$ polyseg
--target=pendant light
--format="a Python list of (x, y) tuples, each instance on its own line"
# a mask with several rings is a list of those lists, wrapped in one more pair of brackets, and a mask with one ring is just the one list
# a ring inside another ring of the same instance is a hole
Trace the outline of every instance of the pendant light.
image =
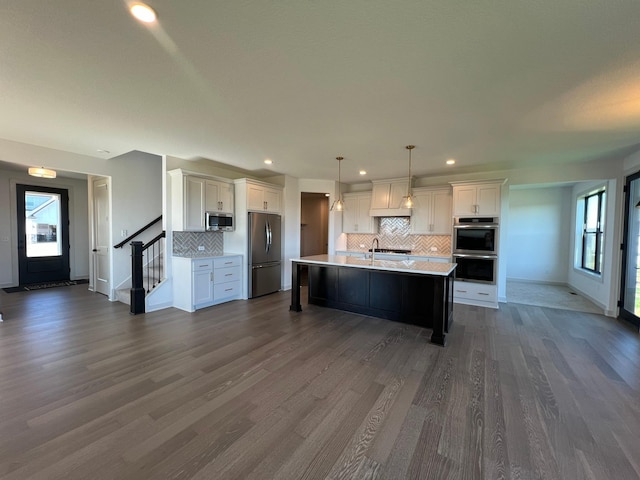
[(344, 204), (341, 197), (341, 177), (340, 175), (341, 171), (340, 166), (342, 161), (344, 157), (338, 156), (340, 157), (335, 157), (338, 162), (339, 167), (338, 186), (339, 189), (338, 196), (337, 200), (334, 201), (330, 209), (332, 211), (337, 211), (339, 212), (344, 210)]
[(415, 147), (415, 145), (408, 145), (405, 147), (409, 152), (409, 175), (408, 182), (407, 195), (402, 198), (400, 208), (404, 208), (411, 209), (413, 206), (413, 200), (411, 194), (411, 184), (412, 180), (411, 173), (411, 152)]
[(54, 170), (46, 169), (42, 167), (29, 167), (28, 172), (29, 175), (31, 176), (43, 178), (56, 178), (56, 173)]

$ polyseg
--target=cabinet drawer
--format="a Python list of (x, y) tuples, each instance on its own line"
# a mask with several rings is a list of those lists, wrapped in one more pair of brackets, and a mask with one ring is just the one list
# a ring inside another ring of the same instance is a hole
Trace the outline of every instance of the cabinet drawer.
[(214, 285), (214, 299), (216, 302), (221, 299), (233, 297), (239, 297), (241, 289), (241, 282), (239, 281), (232, 282), (222, 283)]
[(241, 265), (241, 256), (232, 256), (230, 257), (219, 257), (213, 259), (213, 264), (214, 268), (219, 268), (237, 266)]
[(454, 298), (459, 299), (463, 299), (494, 303), (497, 302), (497, 289), (495, 285), (481, 284), (469, 282), (454, 282)]
[(192, 271), (194, 272), (206, 270), (211, 270), (213, 267), (213, 263), (212, 259), (208, 258), (204, 259), (194, 259), (192, 262)]
[(229, 283), (227, 282), (239, 281), (241, 278), (241, 266), (233, 266), (235, 267), (219, 268), (214, 269), (214, 284)]

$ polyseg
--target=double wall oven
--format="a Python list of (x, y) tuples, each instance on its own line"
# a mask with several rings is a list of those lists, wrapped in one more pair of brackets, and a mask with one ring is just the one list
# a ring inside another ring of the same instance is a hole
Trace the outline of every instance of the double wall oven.
[(482, 283), (495, 284), (497, 276), (497, 260), (499, 229), (498, 217), (456, 217), (454, 221), (453, 236), (453, 261), (457, 264), (456, 273), (456, 280)]

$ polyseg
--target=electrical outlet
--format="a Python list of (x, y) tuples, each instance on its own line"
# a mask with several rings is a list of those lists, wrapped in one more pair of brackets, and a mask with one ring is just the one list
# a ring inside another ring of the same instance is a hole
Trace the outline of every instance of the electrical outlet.
[(9, 237), (7, 236), (2, 236), (1, 238), (0, 236), (0, 241), (5, 242), (9, 242)]
[(430, 250), (433, 252), (437, 252), (438, 250), (438, 248), (434, 246), (430, 247)]
[(365, 244), (360, 244), (360, 246), (359, 244), (360, 248), (365, 248)]
[(198, 246), (198, 251), (203, 251), (205, 250), (204, 246)]
[(121, 237), (126, 237), (128, 235), (128, 231), (126, 229), (122, 229), (121, 232)]

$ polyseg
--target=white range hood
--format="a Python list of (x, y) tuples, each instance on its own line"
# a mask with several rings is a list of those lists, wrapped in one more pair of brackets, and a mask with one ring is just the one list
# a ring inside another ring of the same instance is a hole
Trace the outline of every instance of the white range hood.
[(394, 179), (378, 181), (372, 181), (373, 187), (372, 192), (371, 207), (369, 213), (370, 217), (404, 217), (411, 216), (412, 210), (407, 208), (400, 208), (402, 197), (407, 196), (409, 178)]

